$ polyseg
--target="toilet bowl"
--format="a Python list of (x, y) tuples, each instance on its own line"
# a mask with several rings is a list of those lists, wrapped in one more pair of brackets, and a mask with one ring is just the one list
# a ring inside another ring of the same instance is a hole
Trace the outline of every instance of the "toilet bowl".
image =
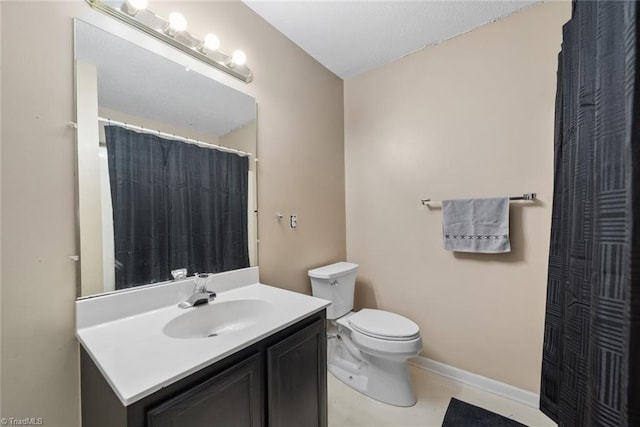
[(357, 264), (341, 262), (309, 271), (314, 296), (330, 300), (332, 304), (327, 308), (328, 330), (328, 369), (336, 377), (349, 386), (379, 401), (398, 406), (413, 406), (416, 400), (408, 372), (407, 360), (419, 354), (422, 349), (422, 341), (418, 325), (405, 317), (387, 311), (372, 309), (363, 309), (357, 312), (352, 311)]

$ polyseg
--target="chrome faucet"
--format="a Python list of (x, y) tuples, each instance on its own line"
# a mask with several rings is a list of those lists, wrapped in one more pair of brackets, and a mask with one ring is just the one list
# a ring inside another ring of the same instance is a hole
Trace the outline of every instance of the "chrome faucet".
[(209, 273), (201, 273), (195, 275), (195, 280), (194, 293), (186, 300), (178, 304), (178, 308), (179, 307), (184, 309), (208, 303), (216, 298), (216, 293), (207, 289), (206, 285), (207, 279), (212, 275)]

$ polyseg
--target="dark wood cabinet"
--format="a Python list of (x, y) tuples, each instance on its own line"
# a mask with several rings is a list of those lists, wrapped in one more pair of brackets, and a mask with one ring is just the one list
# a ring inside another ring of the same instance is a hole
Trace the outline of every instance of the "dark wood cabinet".
[(263, 396), (261, 384), (262, 380), (262, 366), (259, 352), (242, 362), (237, 363), (219, 374), (147, 412), (148, 427), (171, 427), (181, 425), (190, 426), (258, 427), (262, 426), (262, 404)]
[(267, 349), (268, 395), (268, 406), (269, 426), (286, 427), (296, 427), (305, 426), (310, 427), (327, 425), (327, 414), (322, 408), (326, 408), (327, 389), (326, 382), (326, 346), (325, 329), (321, 323), (315, 323)]
[(123, 406), (87, 353), (81, 348), (81, 365), (82, 421), (84, 427), (201, 427), (256, 427), (260, 426), (279, 427), (327, 427), (327, 388), (325, 314), (323, 310), (304, 319), (299, 322), (158, 391), (128, 406)]

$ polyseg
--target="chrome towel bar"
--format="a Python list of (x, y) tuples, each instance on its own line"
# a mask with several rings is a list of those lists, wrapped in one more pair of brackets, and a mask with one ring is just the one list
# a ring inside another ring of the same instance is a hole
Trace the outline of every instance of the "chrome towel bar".
[[(537, 193), (524, 193), (523, 195), (519, 196), (511, 196), (510, 195), (509, 200), (525, 200), (532, 201), (537, 199)], [(430, 199), (422, 199), (421, 201), (422, 205), (428, 206), (432, 203), (442, 203), (439, 201), (434, 201)]]

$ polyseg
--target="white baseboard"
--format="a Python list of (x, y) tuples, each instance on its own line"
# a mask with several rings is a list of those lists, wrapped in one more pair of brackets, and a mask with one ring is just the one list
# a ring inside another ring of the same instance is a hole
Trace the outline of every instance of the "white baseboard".
[(418, 356), (409, 360), (409, 364), (432, 372), (461, 383), (469, 385), (505, 398), (510, 399), (531, 407), (538, 408), (539, 404), (539, 394), (534, 393), (523, 389), (476, 374), (421, 356)]

